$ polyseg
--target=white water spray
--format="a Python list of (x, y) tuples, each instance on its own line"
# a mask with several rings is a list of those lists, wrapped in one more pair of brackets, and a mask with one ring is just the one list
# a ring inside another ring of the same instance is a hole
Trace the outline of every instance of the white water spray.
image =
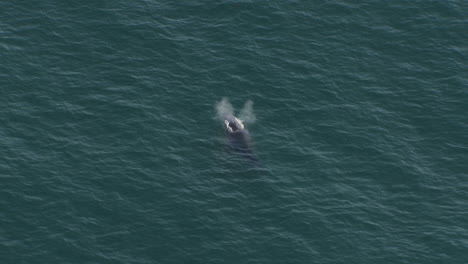
[(256, 121), (256, 117), (253, 111), (253, 102), (250, 100), (248, 100), (244, 105), (240, 113), (239, 118), (246, 123), (250, 123), (251, 124), (255, 122)]
[[(244, 105), (239, 114), (239, 119), (246, 123), (250, 123), (251, 124), (255, 122), (256, 118), (256, 117), (253, 111), (253, 102), (249, 99)], [(225, 115), (230, 114), (230, 115), (234, 115), (234, 111), (233, 107), (227, 98), (223, 98), (221, 101), (216, 104), (216, 109), (219, 120), (223, 120)]]
[(234, 115), (233, 111), (234, 112), (233, 108), (231, 104), (228, 100), (227, 98), (223, 98), (221, 101), (216, 104), (216, 109), (218, 117), (221, 120), (223, 120), (224, 116), (228, 114)]

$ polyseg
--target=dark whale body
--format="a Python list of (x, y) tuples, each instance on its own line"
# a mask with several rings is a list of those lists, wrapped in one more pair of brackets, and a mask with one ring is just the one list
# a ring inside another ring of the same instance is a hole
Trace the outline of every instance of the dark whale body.
[(257, 161), (257, 159), (253, 153), (251, 146), (251, 139), (248, 130), (244, 126), (242, 122), (231, 114), (224, 115), (224, 127), (225, 133), (229, 140), (230, 145), (233, 150), (243, 156), (252, 161)]

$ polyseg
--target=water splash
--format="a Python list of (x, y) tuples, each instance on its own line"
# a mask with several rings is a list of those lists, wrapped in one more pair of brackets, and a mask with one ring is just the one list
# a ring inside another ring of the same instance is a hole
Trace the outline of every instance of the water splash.
[(250, 123), (251, 124), (255, 122), (256, 121), (256, 117), (253, 111), (253, 101), (249, 100), (244, 104), (244, 105), (240, 113), (239, 118), (246, 123)]

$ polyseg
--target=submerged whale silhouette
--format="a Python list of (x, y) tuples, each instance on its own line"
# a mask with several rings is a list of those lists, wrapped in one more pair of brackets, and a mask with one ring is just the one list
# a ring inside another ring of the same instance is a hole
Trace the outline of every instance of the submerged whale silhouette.
[(240, 119), (236, 118), (233, 114), (227, 114), (223, 116), (224, 122), (224, 127), (225, 133), (229, 140), (230, 145), (233, 150), (243, 156), (252, 161), (258, 161), (252, 150), (251, 145), (251, 138), (249, 133)]

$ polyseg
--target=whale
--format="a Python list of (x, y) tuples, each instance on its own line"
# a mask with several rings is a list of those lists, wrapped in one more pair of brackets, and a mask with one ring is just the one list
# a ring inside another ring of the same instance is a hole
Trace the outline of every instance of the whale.
[(253, 152), (252, 147), (251, 139), (250, 135), (248, 131), (245, 127), (242, 121), (233, 115), (231, 114), (226, 114), (223, 118), (224, 122), (223, 124), (225, 133), (229, 141), (230, 146), (232, 150), (238, 153), (248, 159), (252, 161), (257, 161), (257, 159)]

